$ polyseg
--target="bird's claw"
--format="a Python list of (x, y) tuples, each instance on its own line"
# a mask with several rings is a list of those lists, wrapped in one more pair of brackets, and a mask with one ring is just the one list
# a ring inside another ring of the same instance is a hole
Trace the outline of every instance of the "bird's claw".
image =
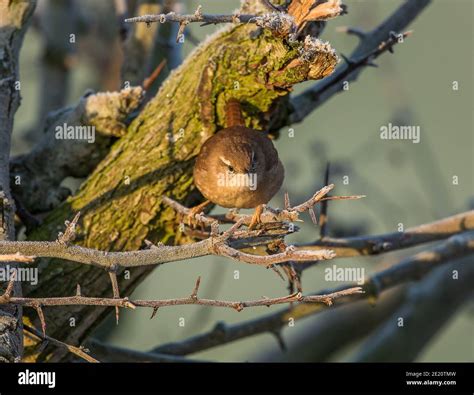
[(255, 229), (258, 225), (262, 224), (261, 215), (263, 212), (263, 205), (258, 205), (260, 206), (257, 206), (253, 215), (250, 223), (248, 228), (251, 229)]

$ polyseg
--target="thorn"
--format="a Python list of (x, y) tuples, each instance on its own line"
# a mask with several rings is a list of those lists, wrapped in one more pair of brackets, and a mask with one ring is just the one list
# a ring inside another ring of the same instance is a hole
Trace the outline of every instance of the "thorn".
[(196, 17), (202, 17), (202, 5), (198, 5), (197, 9), (195, 10), (194, 15)]
[(57, 242), (61, 244), (66, 245), (73, 241), (76, 235), (76, 226), (82, 212), (78, 211), (72, 221), (65, 221), (66, 228), (64, 232), (60, 232), (58, 235)]
[(316, 215), (313, 208), (311, 208), (308, 210), (312, 221), (314, 225), (318, 225), (318, 224), (317, 220)]
[(150, 75), (150, 76), (145, 79), (142, 83), (142, 86), (144, 90), (148, 90), (150, 87), (158, 77), (164, 68), (168, 60), (164, 59), (158, 65)]
[(46, 348), (49, 344), (49, 341), (46, 339), (41, 339), (40, 342), (40, 344), (36, 352), (39, 354), (41, 354)]
[(394, 40), (398, 40), (399, 34), (395, 33), (397, 32), (391, 31), (390, 31), (389, 35), (390, 39)]
[(154, 318), (157, 313), (157, 312), (159, 308), (160, 307), (153, 307), (153, 309), (152, 313), (150, 317), (150, 320)]
[(346, 63), (349, 66), (351, 66), (355, 63), (352, 60), (343, 54), (340, 54), (340, 55)]
[(288, 192), (286, 191), (284, 195), (284, 205), (286, 210), (290, 210), (291, 206), (290, 205), (290, 200)]
[(186, 28), (187, 24), (189, 24), (189, 22), (187, 21), (183, 21), (179, 23), (179, 27), (177, 35), (176, 42), (179, 43), (180, 38), (183, 37), (185, 28)]
[(323, 300), (323, 304), (324, 302), (327, 306), (331, 306), (333, 303), (331, 298), (327, 298)]
[(43, 312), (43, 311), (40, 305), (35, 306), (35, 308), (36, 310), (41, 323), (42, 333), (43, 333), (43, 337), (46, 337), (46, 325), (45, 318)]
[(271, 266), (271, 268), (284, 282), (285, 280), (285, 279), (282, 274), (278, 269), (276, 266)]
[(191, 296), (192, 299), (197, 300), (197, 292), (198, 292), (201, 280), (201, 277), (199, 276), (196, 281), (196, 283), (192, 293)]
[(220, 322), (217, 322), (211, 332), (213, 335), (214, 336), (218, 336), (224, 338), (225, 338), (227, 330), (227, 326), (226, 325), (223, 321), (218, 321)]
[(82, 297), (81, 292), (81, 288), (80, 284), (77, 284), (76, 289), (76, 296), (80, 297), (81, 295)]
[(215, 237), (218, 236), (219, 232), (219, 222), (217, 221), (215, 221), (211, 223), (211, 234), (210, 232), (211, 237)]
[(8, 284), (5, 292), (3, 296), (4, 298), (8, 300), (12, 295), (14, 287), (14, 282), (16, 278), (17, 272), (16, 270), (15, 270), (12, 275), (10, 280)]
[(360, 40), (364, 39), (367, 35), (368, 34), (361, 29), (356, 27), (341, 26), (337, 28), (336, 27), (336, 31), (341, 33), (345, 33), (350, 35), (354, 35), (357, 36)]
[(160, 242), (156, 245), (150, 241), (146, 239), (145, 238), (144, 242), (147, 248), (152, 249), (158, 249), (163, 246), (164, 246), (164, 244)]
[[(114, 266), (109, 272), (109, 276), (111, 281), (113, 296), (115, 299), (119, 299), (120, 297), (118, 283), (115, 265)], [(119, 306), (115, 306), (116, 325), (118, 325), (119, 324), (119, 320), (120, 310)]]
[(275, 337), (281, 350), (285, 352), (287, 349), (285, 342), (280, 331), (275, 330), (271, 332)]

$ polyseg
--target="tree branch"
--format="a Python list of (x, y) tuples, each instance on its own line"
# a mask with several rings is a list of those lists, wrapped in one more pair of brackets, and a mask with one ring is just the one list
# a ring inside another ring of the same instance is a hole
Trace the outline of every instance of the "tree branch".
[(61, 348), (65, 349), (71, 353), (81, 358), (82, 359), (92, 363), (98, 363), (99, 361), (88, 354), (88, 350), (81, 347), (76, 347), (65, 343), (51, 337), (43, 334), (35, 328), (24, 324), (24, 328), (25, 332), (28, 332), (27, 336), (33, 335), (35, 339), (39, 340), (42, 343), (41, 346), (46, 343), (50, 343)]
[[(373, 60), (386, 51), (391, 51), (393, 46), (397, 44), (399, 35), (392, 32), (399, 32), (404, 29), (430, 4), (431, 0), (406, 0), (397, 10), (371, 32), (366, 33), (362, 36), (359, 31), (359, 36), (363, 37), (357, 47), (353, 52), (345, 64), (338, 67), (334, 73), (290, 100), (292, 109), (287, 124), (293, 124), (303, 121), (305, 117), (324, 103), (335, 94), (343, 91), (345, 81), (349, 82), (355, 81), (363, 69), (367, 66), (373, 65)], [(278, 125), (281, 127), (286, 125)]]
[(125, 23), (145, 23), (148, 25), (155, 22), (165, 23), (170, 22), (179, 24), (179, 28), (176, 40), (178, 41), (183, 36), (185, 27), (190, 23), (194, 23), (198, 22), (204, 25), (227, 23), (253, 23), (260, 27), (266, 28), (270, 30), (275, 34), (279, 36), (288, 36), (297, 32), (297, 27), (293, 18), (289, 14), (278, 12), (274, 12), (262, 15), (251, 14), (243, 14), (237, 13), (230, 15), (221, 15), (203, 14), (201, 11), (201, 5), (196, 10), (194, 14), (182, 15), (172, 12), (166, 14), (148, 15), (144, 15), (131, 18), (125, 19)]
[[(241, 312), (244, 308), (255, 307), (268, 307), (274, 305), (284, 304), (297, 302), (302, 303), (321, 303), (331, 306), (334, 300), (345, 296), (362, 293), (361, 287), (353, 287), (328, 294), (314, 295), (303, 295), (299, 292), (293, 294), (280, 297), (270, 298), (265, 297), (261, 299), (245, 301), (231, 301), (199, 298), (192, 293), (189, 297), (155, 300), (131, 300), (127, 297), (121, 298), (108, 298), (88, 297), (80, 295), (76, 295), (69, 297), (44, 297), (38, 298), (16, 297), (11, 295), (11, 292), (6, 292), (0, 296), (0, 305), (10, 304), (31, 307), (36, 309), (45, 306), (103, 306), (135, 309), (138, 307), (146, 307), (151, 308), (155, 311), (159, 308), (168, 306), (191, 305), (198, 305), (229, 308)], [(9, 282), (13, 284), (14, 278)]]
[[(377, 297), (380, 293), (397, 286), (412, 281), (416, 281), (434, 268), (448, 263), (459, 257), (472, 255), (474, 251), (474, 233), (473, 231), (453, 236), (430, 251), (425, 251), (403, 260), (390, 268), (374, 274), (367, 279), (362, 287), (364, 293), (350, 295), (336, 299), (333, 305), (338, 306), (360, 300)], [(297, 304), (286, 309), (259, 318), (228, 326), (220, 322), (212, 331), (178, 342), (161, 345), (151, 350), (155, 352), (176, 355), (185, 355), (211, 348), (261, 333), (273, 333), (280, 330), (287, 324), (290, 318), (297, 320), (313, 315), (328, 308), (322, 305)], [(351, 288), (350, 284), (332, 289), (319, 292), (326, 294), (338, 292)]]
[(335, 257), (330, 250), (315, 250), (308, 252), (301, 249), (297, 250), (290, 245), (284, 252), (268, 256), (253, 255), (238, 251), (225, 243), (229, 235), (223, 234), (199, 242), (177, 246), (158, 246), (152, 249), (135, 251), (119, 252), (109, 252), (72, 245), (61, 244), (57, 242), (38, 242), (20, 241), (10, 242), (0, 241), (0, 254), (14, 254), (18, 253), (25, 256), (32, 255), (39, 257), (59, 258), (94, 266), (107, 270), (113, 267), (127, 268), (134, 267), (141, 267), (179, 261), (186, 259), (210, 255), (217, 255), (227, 257), (245, 263), (267, 266), (291, 260), (297, 262), (330, 259)]
[(301, 248), (305, 250), (318, 249), (329, 249), (333, 250), (338, 258), (343, 257), (374, 255), (412, 247), (417, 245), (441, 240), (458, 233), (471, 230), (474, 230), (474, 210), (465, 212), (436, 221), (410, 228), (402, 232), (396, 232), (379, 235), (355, 237), (343, 238), (335, 238), (327, 237), (312, 243), (296, 245), (296, 249)]
[(95, 339), (88, 339), (86, 343), (87, 348), (98, 358), (103, 362), (124, 362), (128, 363), (135, 362), (147, 362), (170, 363), (208, 363), (211, 361), (184, 358), (184, 357), (162, 354), (137, 351), (104, 343)]
[[(55, 207), (67, 197), (70, 192), (59, 184), (67, 177), (87, 177), (108, 152), (111, 145), (117, 138), (123, 136), (126, 132), (127, 117), (140, 105), (144, 93), (142, 87), (132, 87), (118, 92), (98, 93), (94, 94), (88, 93), (83, 96), (75, 107), (63, 109), (50, 114), (46, 122), (42, 140), (36, 145), (30, 153), (13, 158), (10, 165), (13, 191), (17, 199), (32, 213), (48, 211)], [(89, 127), (92, 132), (90, 136), (93, 140), (74, 138), (72, 144), (70, 138), (62, 137), (68, 133), (66, 127), (74, 131)]]
[[(20, 103), (19, 66), (19, 57), (24, 35), (36, 5), (36, 1), (28, 1), (20, 0), (12, 2), (4, 0), (0, 0), (0, 138), (0, 241), (14, 240), (15, 236), (14, 223), (15, 207), (10, 187), (10, 173), (9, 168), (11, 137), (13, 129), (14, 117)], [(16, 306), (4, 306), (0, 312), (0, 362), (16, 362), (21, 358), (23, 351), (22, 326), (22, 310)], [(15, 286), (16, 294), (21, 294), (22, 290), (19, 282)], [(16, 263), (11, 263), (14, 268)]]
[[(365, 197), (365, 195), (341, 196), (326, 196), (335, 186), (333, 183), (320, 189), (304, 202), (296, 206), (292, 207), (288, 204), (284, 209), (274, 209), (269, 206), (265, 206), (264, 212), (261, 214), (260, 219), (262, 223), (293, 222), (301, 222), (299, 215), (304, 212), (312, 210), (315, 205), (321, 202), (332, 200), (357, 200)], [(193, 219), (206, 225), (212, 226), (218, 220), (234, 222), (240, 222), (245, 225), (249, 225), (252, 219), (252, 215), (238, 214), (231, 210), (226, 215), (214, 217), (212, 216), (206, 216), (201, 213), (197, 213)], [(186, 216), (190, 214), (191, 210), (168, 197), (163, 197), (163, 202), (174, 209), (179, 213)]]
[[(107, 270), (112, 268), (154, 265), (212, 254), (227, 257), (245, 263), (269, 266), (291, 260), (297, 262), (331, 259), (335, 257), (330, 250), (319, 249), (308, 252), (301, 248), (297, 250), (290, 245), (283, 252), (265, 256), (255, 255), (239, 251), (227, 243), (243, 223), (250, 223), (251, 215), (237, 216), (235, 224), (228, 230), (218, 236), (217, 221), (201, 215), (195, 217), (203, 222), (214, 227), (213, 234), (209, 238), (199, 242), (177, 246), (168, 246), (162, 245), (146, 250), (122, 252), (107, 252), (69, 244), (75, 238), (76, 226), (79, 219), (79, 212), (75, 216), (72, 222), (66, 221), (66, 231), (60, 234), (56, 242), (36, 241), (0, 242), (0, 254), (20, 254), (24, 260), (28, 256), (59, 258), (94, 266)], [(353, 199), (358, 199), (363, 196), (341, 196), (325, 197), (329, 191), (335, 188), (333, 184), (321, 189), (305, 202), (294, 207), (288, 207), (283, 210), (272, 209), (268, 206), (266, 212), (262, 214), (262, 222), (279, 222), (287, 220), (297, 221), (300, 213), (310, 210), (315, 204), (328, 199), (334, 200)], [(188, 209), (167, 197), (163, 197), (163, 202), (178, 210), (183, 214), (190, 214)], [(239, 233), (239, 239), (248, 238), (255, 234), (251, 231)]]
[[(474, 273), (473, 254), (456, 260), (449, 265), (431, 273), (421, 282), (412, 286), (408, 294), (406, 302), (366, 341), (361, 345), (358, 352), (352, 359), (356, 362), (413, 362), (426, 345), (456, 311), (462, 307), (474, 294), (472, 286), (474, 282)], [(457, 276), (453, 275), (456, 270)]]

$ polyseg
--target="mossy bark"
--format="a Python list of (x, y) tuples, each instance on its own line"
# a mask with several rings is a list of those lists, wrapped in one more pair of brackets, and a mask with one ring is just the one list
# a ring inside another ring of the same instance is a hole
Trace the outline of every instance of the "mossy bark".
[[(105, 250), (132, 250), (142, 248), (145, 239), (171, 244), (188, 241), (177, 233), (176, 213), (162, 204), (160, 196), (167, 195), (191, 205), (194, 188), (192, 177), (193, 164), (203, 142), (224, 125), (224, 106), (229, 97), (234, 97), (241, 101), (247, 125), (263, 131), (268, 127), (274, 113), (296, 83), (310, 79), (319, 79), (332, 72), (337, 61), (334, 51), (322, 50), (308, 55), (305, 43), (290, 43), (248, 23), (224, 29), (206, 41), (169, 77), (155, 97), (151, 100), (129, 127), (128, 133), (119, 140), (75, 195), (51, 213), (43, 225), (30, 239), (53, 240), (75, 212), (81, 211), (82, 217), (76, 243), (89, 247)], [(69, 263), (43, 261), (39, 265), (41, 269), (38, 286), (27, 290), (28, 296), (62, 296), (74, 294), (76, 284), (80, 284), (84, 295), (111, 296), (109, 275), (94, 267)], [(112, 310), (95, 307), (69, 306), (70, 307), (45, 309), (48, 335), (73, 344), (81, 343), (94, 327)], [(130, 280), (120, 273), (118, 277), (121, 294), (128, 296), (150, 271), (150, 267), (131, 270)], [(47, 356), (51, 361), (65, 358), (64, 354), (56, 352)], [(45, 353), (40, 357), (31, 348), (28, 358), (39, 360), (45, 358)], [(28, 319), (37, 320), (34, 311), (25, 311)], [(69, 317), (75, 317), (76, 327), (69, 326)]]

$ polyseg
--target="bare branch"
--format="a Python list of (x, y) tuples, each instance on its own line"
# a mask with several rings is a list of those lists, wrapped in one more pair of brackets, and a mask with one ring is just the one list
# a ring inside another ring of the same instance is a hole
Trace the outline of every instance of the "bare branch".
[(85, 345), (90, 349), (93, 354), (103, 362), (144, 362), (177, 363), (201, 363), (210, 362), (204, 360), (190, 359), (178, 356), (154, 353), (150, 353), (118, 347), (113, 345), (104, 343), (95, 339), (88, 339)]
[[(321, 205), (320, 217), (319, 221), (320, 233), (320, 238), (324, 238), (327, 234), (327, 220), (328, 200), (325, 200)], [(326, 168), (324, 184), (327, 185), (329, 184), (330, 164), (328, 161)]]
[[(452, 260), (462, 256), (474, 256), (474, 232), (467, 232), (463, 234), (453, 236), (443, 243), (430, 251), (420, 253), (405, 259), (390, 268), (374, 274), (367, 279), (362, 287), (363, 293), (357, 293), (333, 300), (335, 305), (341, 305), (354, 302), (363, 299), (373, 298), (387, 290), (411, 281), (416, 281), (434, 268), (451, 262)], [(297, 320), (310, 316), (324, 310), (327, 306), (320, 304), (311, 305), (307, 304), (297, 304), (272, 314), (229, 326), (219, 323), (213, 330), (179, 342), (171, 343), (154, 348), (152, 352), (164, 353), (174, 355), (185, 355), (200, 351), (258, 334), (274, 331), (287, 325), (290, 318)], [(321, 291), (324, 294), (329, 294), (351, 288), (350, 284), (333, 289)]]
[[(474, 282), (474, 272), (473, 255), (455, 260), (452, 264), (430, 273), (421, 283), (412, 286), (408, 293), (404, 304), (373, 334), (362, 345), (353, 360), (359, 362), (413, 362), (427, 344), (456, 311), (466, 303), (474, 293), (472, 286)], [(403, 319), (403, 327), (393, 324), (399, 322)], [(455, 271), (459, 273), (457, 276), (453, 275)], [(406, 347), (409, 341), (410, 347)]]
[(147, 266), (179, 261), (186, 259), (210, 255), (218, 255), (228, 257), (241, 262), (266, 266), (291, 260), (300, 262), (324, 259), (332, 259), (335, 255), (329, 250), (312, 250), (308, 252), (301, 249), (288, 248), (285, 252), (269, 256), (254, 255), (240, 252), (226, 244), (226, 239), (220, 236), (194, 243), (178, 246), (161, 246), (156, 248), (138, 251), (116, 252), (106, 252), (74, 245), (63, 245), (56, 242), (36, 242), (22, 241), (8, 242), (0, 241), (0, 254), (18, 253), (43, 257), (58, 258), (95, 266), (107, 270), (114, 265), (121, 268)]
[(76, 226), (78, 221), (80, 217), (80, 212), (76, 213), (76, 214), (71, 222), (67, 221), (65, 222), (66, 228), (63, 234), (61, 231), (58, 236), (57, 242), (63, 245), (67, 245), (76, 238)]
[(194, 14), (182, 15), (172, 12), (166, 14), (146, 15), (125, 19), (126, 23), (143, 23), (150, 24), (156, 22), (165, 23), (170, 22), (179, 24), (179, 29), (177, 39), (178, 41), (184, 32), (185, 27), (190, 23), (204, 23), (202, 25), (228, 23), (253, 23), (261, 27), (269, 29), (280, 36), (287, 36), (296, 32), (297, 28), (292, 17), (285, 13), (277, 12), (261, 15), (240, 14), (224, 15), (203, 14), (199, 6)]
[[(106, 155), (115, 137), (120, 137), (124, 135), (127, 127), (126, 122), (127, 118), (140, 104), (145, 93), (141, 87), (133, 87), (116, 92), (99, 93), (93, 94), (89, 92), (83, 96), (75, 107), (62, 109), (50, 114), (45, 123), (42, 138), (30, 153), (13, 158), (10, 162), (11, 184), (16, 198), (26, 209), (33, 213), (48, 211), (55, 207), (70, 194), (69, 190), (61, 186), (61, 182), (68, 176), (77, 177), (86, 177)], [(56, 130), (57, 126), (66, 133), (64, 128), (91, 127), (95, 133), (89, 137), (94, 139), (95, 144), (91, 144), (92, 140), (83, 139), (75, 140), (74, 144), (67, 138), (56, 138)], [(22, 180), (21, 185), (16, 185), (14, 177), (18, 177)]]
[[(298, 214), (311, 210), (317, 203), (327, 200), (357, 200), (365, 197), (365, 195), (343, 196), (333, 196), (329, 197), (325, 196), (336, 186), (333, 183), (320, 189), (310, 198), (304, 202), (294, 207), (289, 207), (289, 197), (285, 197), (285, 209), (276, 209), (266, 206), (260, 218), (262, 223), (271, 223), (288, 221), (293, 222), (301, 221)], [(236, 214), (232, 209), (223, 217), (218, 217), (206, 216), (201, 214), (197, 214), (194, 219), (207, 225), (211, 226), (218, 220), (226, 219), (232, 222), (237, 222), (241, 220), (242, 224), (249, 225), (252, 219), (252, 215)], [(163, 197), (163, 202), (176, 210), (183, 215), (189, 215), (190, 210), (168, 197)]]
[(11, 304), (32, 307), (37, 310), (43, 324), (43, 333), (45, 330), (44, 317), (41, 306), (69, 306), (76, 305), (99, 306), (108, 306), (134, 309), (138, 307), (147, 307), (155, 309), (167, 306), (188, 305), (199, 305), (230, 308), (239, 311), (249, 307), (268, 306), (295, 302), (306, 303), (322, 303), (330, 306), (335, 299), (346, 296), (363, 292), (360, 287), (355, 287), (327, 294), (303, 296), (300, 292), (281, 297), (269, 298), (264, 298), (256, 300), (244, 301), (231, 301), (208, 299), (202, 299), (197, 297), (197, 289), (200, 282), (200, 277), (191, 296), (183, 298), (156, 300), (129, 300), (127, 297), (123, 298), (109, 298), (87, 297), (82, 296), (33, 298), (19, 297), (10, 296), (6, 293), (0, 296), (0, 305), (7, 304)]
[(407, 248), (422, 244), (440, 240), (464, 231), (474, 230), (474, 210), (465, 212), (436, 221), (407, 229), (403, 232), (395, 232), (381, 235), (341, 238), (334, 238), (326, 237), (313, 243), (307, 245), (303, 244), (296, 247), (306, 250), (311, 249), (330, 249), (334, 251), (338, 257), (347, 257), (363, 255), (373, 255), (390, 252), (395, 250)]
[(14, 262), (25, 263), (29, 263), (33, 262), (36, 257), (34, 256), (25, 256), (18, 253), (16, 254), (4, 255), (0, 255), (0, 262)]
[(24, 324), (24, 331), (27, 332), (27, 336), (33, 335), (37, 339), (38, 339), (42, 342), (47, 342), (66, 349), (73, 354), (89, 362), (93, 363), (97, 363), (101, 361), (99, 361), (91, 356), (86, 352), (87, 350), (82, 347), (76, 347), (65, 343), (51, 337), (43, 334), (35, 328)]
[[(292, 114), (290, 115), (289, 124), (301, 122), (309, 114), (325, 102), (335, 94), (343, 90), (344, 81), (350, 82), (355, 81), (362, 70), (367, 66), (373, 64), (373, 60), (385, 52), (392, 50), (393, 46), (402, 41), (401, 35), (391, 32), (400, 32), (422, 12), (424, 8), (430, 4), (431, 0), (406, 0), (400, 7), (381, 24), (372, 31), (365, 34), (361, 40), (358, 46), (353, 52), (345, 65), (339, 66), (334, 73), (297, 96), (291, 100), (292, 110)], [(408, 35), (405, 32), (403, 36)]]

